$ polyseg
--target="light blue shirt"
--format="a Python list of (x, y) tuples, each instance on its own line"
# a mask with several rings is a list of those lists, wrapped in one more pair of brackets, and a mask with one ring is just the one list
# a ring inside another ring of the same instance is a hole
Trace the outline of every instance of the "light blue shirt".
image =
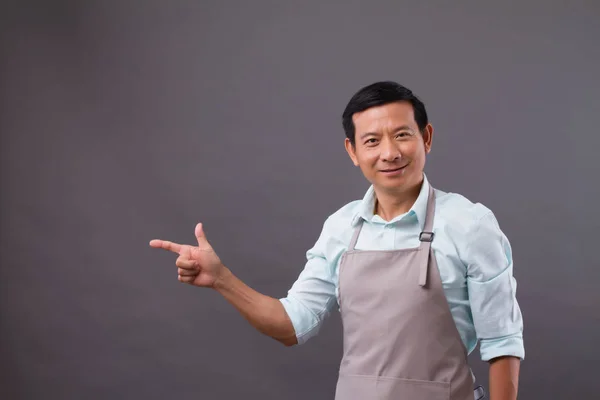
[[(499, 356), (514, 356), (524, 359), (523, 330), (522, 316), (516, 297), (517, 284), (513, 276), (513, 262), (510, 244), (491, 210), (479, 203), (473, 203), (461, 195), (436, 190), (436, 204), (433, 231), (435, 235), (432, 245), (450, 310), (467, 351), (471, 354), (479, 339), (481, 358), (486, 361)], [(354, 229), (361, 218), (365, 220), (356, 245), (356, 250), (389, 250), (416, 247), (420, 244), (418, 237), (423, 228), (426, 211), (429, 184), (426, 175), (419, 196), (409, 211), (388, 222), (374, 214), (375, 193), (371, 185), (363, 199), (350, 202), (327, 218), (317, 242), (307, 253), (307, 263), (285, 298), (280, 299), (294, 327), (299, 345), (317, 334), (323, 321), (332, 310), (339, 309), (338, 297), (339, 265), (341, 256), (348, 248)]]

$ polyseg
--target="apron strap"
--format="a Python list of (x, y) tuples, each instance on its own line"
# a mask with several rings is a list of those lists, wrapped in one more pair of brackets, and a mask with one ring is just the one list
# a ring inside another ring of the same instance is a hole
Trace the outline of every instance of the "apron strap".
[(349, 251), (354, 250), (361, 230), (363, 225), (363, 221), (361, 217), (359, 225), (355, 228), (355, 230), (348, 248)]
[(419, 276), (419, 286), (425, 286), (427, 282), (427, 278), (431, 245), (434, 238), (434, 234), (432, 230), (435, 210), (435, 195), (433, 187), (430, 184), (429, 189), (426, 216), (423, 231), (419, 234), (419, 239), (421, 242), (420, 246), (421, 262)]

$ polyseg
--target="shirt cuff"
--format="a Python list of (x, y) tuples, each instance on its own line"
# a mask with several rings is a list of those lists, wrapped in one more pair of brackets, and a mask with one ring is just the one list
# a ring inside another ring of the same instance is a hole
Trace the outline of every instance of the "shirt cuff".
[(293, 297), (289, 296), (288, 297), (279, 299), (292, 323), (295, 331), (298, 344), (299, 345), (306, 343), (310, 338), (317, 335), (320, 327), (320, 318), (312, 312), (309, 308), (304, 306), (301, 302)]
[(497, 338), (480, 339), (480, 347), (481, 359), (486, 362), (494, 358), (504, 356), (512, 356), (517, 357), (524, 361), (525, 354), (522, 334), (521, 332), (508, 336)]

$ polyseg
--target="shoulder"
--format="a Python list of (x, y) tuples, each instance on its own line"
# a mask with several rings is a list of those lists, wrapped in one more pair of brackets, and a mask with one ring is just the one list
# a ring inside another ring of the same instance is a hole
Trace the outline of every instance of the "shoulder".
[(352, 224), (361, 209), (363, 202), (362, 200), (353, 200), (339, 208), (328, 217), (325, 222), (325, 228), (332, 231), (336, 231), (345, 230), (352, 227)]
[[(444, 235), (455, 247), (461, 260), (467, 265), (485, 264), (492, 266), (505, 266), (506, 261), (511, 259), (511, 249), (508, 239), (501, 229), (497, 220), (491, 209), (481, 203), (472, 201), (460, 194), (440, 192), (440, 196), (436, 198), (436, 214), (435, 223), (436, 229)], [(489, 275), (495, 271), (489, 271), (485, 275)]]
[(348, 203), (341, 207), (330, 215), (324, 222), (321, 233), (314, 247), (307, 252), (309, 259), (316, 253), (330, 262), (333, 263), (338, 259), (349, 243), (351, 238), (354, 218), (359, 212), (362, 201), (356, 200)]
[(483, 222), (496, 221), (492, 210), (482, 203), (473, 201), (461, 194), (452, 192), (446, 192), (436, 189), (436, 221), (441, 223), (445, 229), (451, 229), (454, 233), (465, 234), (474, 233)]

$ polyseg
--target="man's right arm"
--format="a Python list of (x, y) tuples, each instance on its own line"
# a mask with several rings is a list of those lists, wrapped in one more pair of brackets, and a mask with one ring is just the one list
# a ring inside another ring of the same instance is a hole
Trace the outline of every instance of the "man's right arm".
[(269, 296), (261, 294), (247, 285), (235, 276), (228, 268), (224, 267), (219, 279), (215, 283), (213, 288), (219, 293), (231, 304), (235, 307), (250, 324), (260, 332), (274, 339), (287, 346), (292, 346), (297, 344), (296, 334), (290, 318), (279, 300)]
[(278, 299), (262, 294), (251, 288), (234, 275), (228, 268), (224, 266), (205, 236), (202, 224), (197, 224), (195, 231), (199, 246), (182, 245), (174, 242), (155, 239), (150, 242), (150, 247), (163, 249), (179, 254), (176, 264), (180, 282), (200, 287), (213, 288), (238, 310), (247, 321), (260, 332), (277, 340), (288, 347), (305, 341), (317, 334), (322, 321), (335, 302), (336, 290), (331, 265), (326, 256), (332, 241), (326, 224), (315, 246), (307, 252), (307, 263), (285, 298)]
[(325, 223), (318, 239), (312, 248), (307, 251), (307, 260), (305, 266), (288, 292), (286, 297), (279, 299), (264, 295), (252, 289), (235, 276), (228, 268), (224, 267), (213, 288), (238, 310), (247, 321), (260, 332), (271, 337), (288, 346), (305, 343), (310, 337), (316, 336), (323, 321), (336, 302), (336, 289), (331, 262), (327, 256), (333, 247), (344, 246), (332, 238), (332, 233), (335, 229), (335, 225), (329, 218)]

